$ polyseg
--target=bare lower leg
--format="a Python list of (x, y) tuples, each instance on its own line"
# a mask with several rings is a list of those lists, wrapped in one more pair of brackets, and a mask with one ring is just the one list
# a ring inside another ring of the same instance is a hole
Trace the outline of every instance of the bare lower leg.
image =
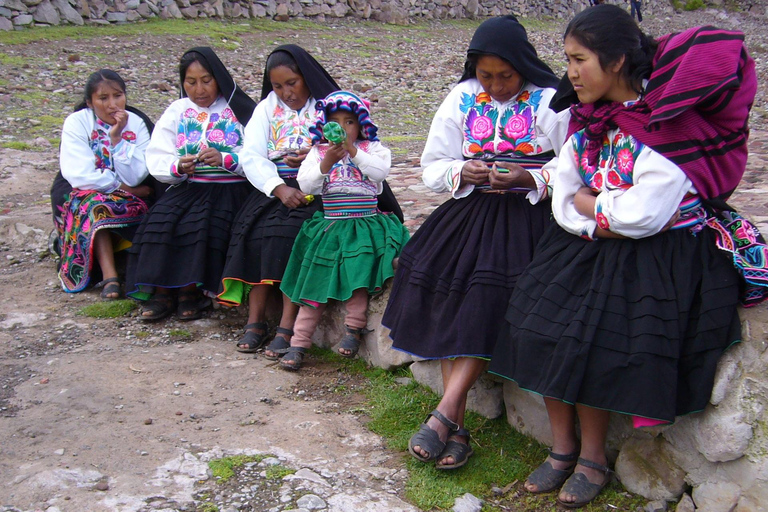
[[(104, 280), (111, 278), (117, 277), (117, 273), (114, 260), (114, 253), (112, 243), (111, 234), (106, 230), (103, 229), (96, 232), (94, 236), (94, 247), (98, 264), (101, 269), (102, 275)], [(108, 295), (108, 298), (117, 298), (120, 294), (116, 292)]]
[[(248, 297), (248, 314), (247, 325), (264, 321), (268, 295), (271, 287), (267, 285), (256, 285), (251, 288)], [(264, 335), (266, 334), (266, 329), (252, 328), (245, 329), (246, 331)], [(250, 349), (248, 343), (238, 344), (240, 349)]]
[[(576, 436), (575, 423), (575, 417), (576, 411), (573, 405), (557, 400), (549, 398), (544, 398), (548, 414), (553, 437), (553, 444), (552, 451), (558, 454), (567, 455), (576, 452), (579, 444)], [(551, 464), (554, 469), (563, 470), (573, 466), (573, 462), (561, 461), (549, 457), (545, 460)], [(525, 488), (531, 492), (538, 492), (538, 487), (526, 481)]]
[[(577, 404), (576, 409), (578, 414), (582, 435), (580, 457), (598, 464), (607, 465), (607, 459), (605, 453), (605, 445), (609, 420), (609, 412), (607, 411)], [(598, 470), (577, 465), (575, 472), (584, 474), (592, 484), (602, 484), (608, 476)], [(558, 497), (563, 502), (574, 502), (578, 498), (562, 491)]]
[[(436, 409), (449, 419), (455, 422), (461, 427), (463, 427), (468, 392), (485, 369), (486, 363), (483, 359), (461, 357), (442, 367), (444, 382), (444, 394)], [(450, 434), (449, 428), (434, 417), (430, 417), (426, 425), (436, 431), (441, 441), (446, 442)], [(430, 455), (417, 445), (412, 448), (424, 457), (428, 457)], [(440, 464), (454, 464), (453, 457), (448, 457), (438, 462)]]

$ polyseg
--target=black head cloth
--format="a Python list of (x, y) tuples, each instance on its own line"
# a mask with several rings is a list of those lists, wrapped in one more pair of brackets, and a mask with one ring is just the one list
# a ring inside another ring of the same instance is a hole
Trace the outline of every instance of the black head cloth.
[[(187, 51), (184, 55), (191, 53), (197, 53), (207, 62), (215, 78), (221, 94), (228, 102), (230, 108), (231, 108), (239, 122), (243, 125), (247, 124), (256, 106), (256, 102), (249, 97), (235, 82), (231, 75), (212, 48), (208, 47), (194, 47)], [(181, 96), (182, 98), (187, 96), (183, 86), (184, 77), (181, 77)]]
[[(341, 90), (336, 82), (317, 60), (312, 57), (309, 53), (298, 45), (291, 44), (287, 44), (276, 47), (270, 54), (281, 51), (290, 54), (296, 63), (303, 78), (313, 98), (317, 100), (324, 98), (334, 91)], [(273, 89), (266, 69), (265, 67), (261, 99), (264, 99)]]
[[(526, 30), (513, 14), (489, 19), (483, 22), (476, 30), (470, 43), (467, 53), (468, 57), (474, 55), (494, 55), (510, 63), (525, 80), (541, 87), (557, 87), (558, 79), (549, 66), (539, 59), (536, 51), (527, 38)], [(468, 58), (465, 64), (464, 72), (459, 82), (476, 77), (475, 67)]]

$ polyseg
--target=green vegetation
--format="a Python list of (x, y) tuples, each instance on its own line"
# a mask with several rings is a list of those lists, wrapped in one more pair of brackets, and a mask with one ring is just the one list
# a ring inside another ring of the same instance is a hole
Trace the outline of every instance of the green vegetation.
[[(0, 53), (0, 65), (17, 67), (21, 67), (25, 63), (25, 59), (23, 57), (15, 56), (8, 55), (4, 53)], [(6, 32), (1, 33), (6, 35)]]
[(77, 314), (83, 316), (102, 319), (109, 318), (116, 318), (125, 316), (137, 307), (134, 301), (130, 299), (123, 299), (125, 300), (105, 301), (98, 302), (84, 307), (79, 310)]
[[(511, 428), (504, 417), (490, 420), (470, 411), (466, 418), (466, 427), (470, 430), (475, 454), (464, 468), (453, 471), (439, 471), (431, 464), (420, 463), (408, 455), (405, 463), (411, 476), (406, 486), (406, 498), (423, 510), (448, 510), (453, 506), (455, 498), (469, 492), (487, 501), (483, 511), (502, 510), (488, 501), (494, 500), (490, 491), (493, 486), (503, 487), (513, 482), (523, 482), (527, 476), (546, 457), (547, 451), (543, 445)], [(365, 386), (363, 390), (369, 401), (358, 411), (372, 418), (367, 427), (383, 437), (391, 450), (406, 453), (409, 439), (429, 412), (440, 400), (433, 392), (413, 381), (403, 386), (395, 380), (400, 377), (411, 377), (407, 368), (391, 372), (376, 368), (370, 368), (360, 359), (348, 361), (328, 350), (313, 349), (311, 355), (325, 361), (340, 364), (345, 372), (364, 376)], [(618, 483), (613, 483), (589, 506), (582, 510), (594, 512), (610, 510), (635, 510), (646, 502), (625, 492)], [(515, 502), (513, 510), (545, 510), (554, 507), (554, 493), (540, 496), (523, 493)]]
[(180, 338), (189, 339), (192, 337), (192, 333), (189, 331), (185, 329), (171, 329), (169, 332), (169, 336), (173, 338)]
[(688, 11), (692, 11), (700, 9), (705, 7), (705, 4), (703, 0), (686, 0), (684, 8), (684, 10)]
[(25, 142), (19, 141), (7, 141), (9, 142), (4, 142), (0, 144), (4, 148), (14, 149), (23, 151), (30, 150), (34, 149), (32, 145)]
[(293, 474), (297, 471), (295, 470), (279, 464), (267, 467), (266, 472), (266, 478), (272, 480), (279, 480), (290, 474)]
[(234, 469), (252, 462), (259, 462), (272, 455), (264, 454), (259, 455), (238, 455), (215, 460), (209, 462), (208, 465), (212, 472), (214, 477), (221, 481), (225, 481), (234, 476)]
[(206, 502), (202, 503), (197, 507), (196, 512), (219, 512), (219, 508), (214, 504), (210, 502)]

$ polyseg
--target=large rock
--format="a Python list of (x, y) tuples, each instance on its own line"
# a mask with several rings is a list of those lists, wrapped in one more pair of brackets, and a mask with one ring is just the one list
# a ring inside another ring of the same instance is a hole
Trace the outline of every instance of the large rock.
[(720, 410), (716, 413), (710, 410), (710, 413), (702, 415), (697, 423), (697, 428), (694, 434), (698, 449), (710, 462), (722, 462), (734, 460), (742, 456), (748, 447), (753, 434), (752, 426), (744, 422), (740, 411), (732, 411), (728, 414), (722, 414)]
[(65, 21), (68, 23), (76, 25), (83, 25), (84, 21), (82, 17), (70, 4), (67, 0), (52, 0), (52, 4), (58, 11)]
[(165, 19), (174, 18), (179, 19), (183, 18), (181, 11), (175, 3), (172, 3), (162, 8), (160, 12), (160, 18)]
[(0, 17), (0, 30), (3, 31), (8, 31), (13, 30), (13, 23), (8, 19), (4, 17)]
[(23, 14), (18, 16), (14, 17), (12, 21), (14, 26), (23, 26), (32, 24), (34, 20), (32, 15), (27, 14)]
[(0, 5), (14, 11), (26, 11), (26, 6), (19, 0), (0, 0)]
[(740, 487), (734, 483), (726, 482), (715, 482), (711, 483), (706, 483), (694, 488), (692, 494), (692, 498), (696, 506), (697, 512), (730, 512), (734, 511), (739, 500), (741, 492)]
[(543, 444), (551, 446), (553, 441), (550, 425), (543, 399), (540, 395), (522, 390), (514, 381), (505, 381), (503, 387), (503, 394), (507, 415), (507, 420), (510, 425), (517, 430), (533, 437)]
[(337, 18), (344, 18), (349, 11), (349, 7), (346, 4), (342, 3), (337, 3), (331, 7), (330, 15)]
[(125, 12), (106, 12), (106, 20), (112, 23), (125, 23), (127, 20), (127, 16)]
[[(372, 298), (369, 303), (368, 312), (368, 327), (372, 331), (363, 336), (363, 342), (360, 348), (360, 356), (372, 365), (389, 370), (405, 365), (413, 361), (412, 357), (405, 353), (391, 348), (392, 344), (389, 334), (389, 330), (381, 325), (381, 320), (390, 292), (386, 290), (381, 294)], [(342, 304), (334, 301), (328, 307), (313, 337), (313, 343), (324, 348), (334, 348), (345, 334), (344, 323), (344, 309)]]
[[(474, 411), (483, 416), (492, 419), (500, 416), (503, 412), (503, 390), (501, 385), (487, 375), (482, 375), (469, 391), (467, 401), (467, 408)], [(441, 369), (441, 362), (437, 359), (427, 361), (418, 361), (411, 364), (410, 369), (416, 381), (430, 388), (437, 394), (442, 396), (444, 392)]]
[(634, 438), (625, 442), (622, 446), (615, 464), (615, 469), (623, 485), (630, 491), (640, 495), (650, 500), (665, 500), (670, 501), (678, 498), (686, 489), (685, 472), (676, 463), (672, 455), (667, 451), (666, 441), (659, 437), (653, 438), (648, 437), (644, 439)]

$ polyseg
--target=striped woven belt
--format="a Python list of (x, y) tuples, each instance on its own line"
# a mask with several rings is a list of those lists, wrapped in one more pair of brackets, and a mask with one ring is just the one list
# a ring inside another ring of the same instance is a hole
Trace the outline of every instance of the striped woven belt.
[[(538, 170), (555, 156), (554, 152), (549, 151), (533, 156), (518, 156), (496, 155), (491, 159), (481, 160), (489, 165), (498, 162), (505, 162), (514, 163), (519, 165), (526, 170), (534, 169)], [(483, 193), (495, 193), (499, 194), (508, 193), (529, 193), (530, 189), (522, 187), (515, 187), (504, 190), (492, 189), (490, 183), (486, 183), (475, 187), (475, 189)]]
[(199, 168), (198, 166), (193, 174), (189, 176), (188, 181), (196, 183), (206, 183), (229, 184), (241, 183), (248, 181), (245, 177), (234, 174), (217, 167), (207, 167)]
[(679, 207), (680, 212), (680, 216), (677, 222), (669, 229), (675, 229), (690, 228), (698, 225), (702, 225), (705, 223), (707, 215), (706, 211), (703, 206), (701, 198), (697, 195), (686, 196), (681, 203)]
[(325, 219), (332, 219), (362, 217), (368, 217), (373, 216), (379, 213), (377, 196), (355, 196), (344, 194), (328, 194), (322, 196)]
[(281, 179), (285, 179), (289, 178), (296, 179), (298, 172), (298, 168), (294, 168), (290, 167), (281, 159), (273, 160), (273, 162), (277, 167), (278, 174)]

